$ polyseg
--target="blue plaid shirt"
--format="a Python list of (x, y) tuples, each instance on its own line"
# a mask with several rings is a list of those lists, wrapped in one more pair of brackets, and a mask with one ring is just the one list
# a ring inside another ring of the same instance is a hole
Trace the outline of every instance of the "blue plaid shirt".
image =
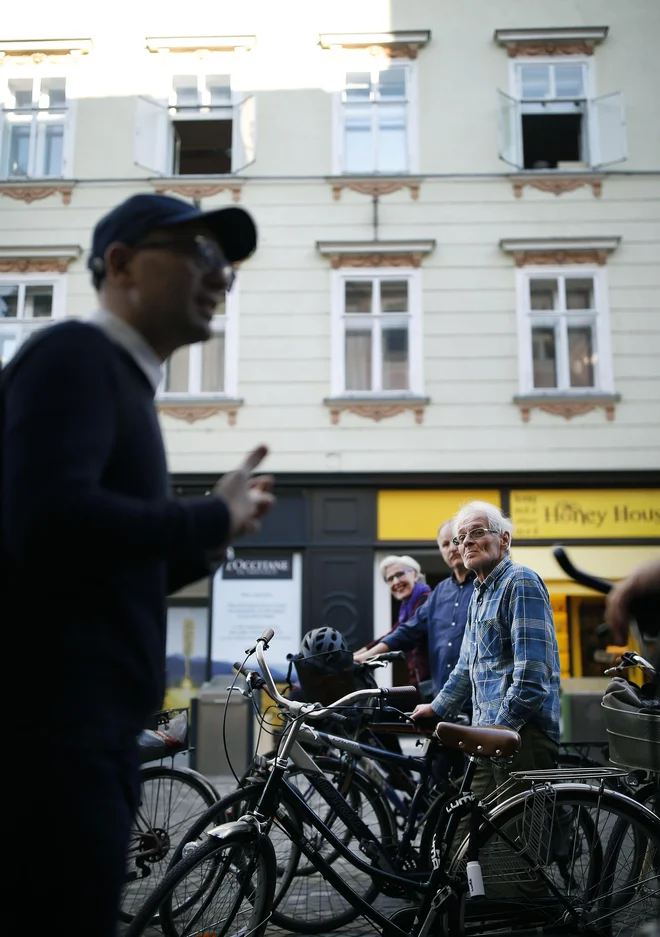
[(547, 590), (541, 578), (529, 568), (514, 564), (508, 556), (481, 582), (476, 581), (458, 661), (447, 682), (431, 705), (441, 719), (455, 718), (471, 693), (474, 725), (505, 725), (517, 731), (528, 722), (534, 723), (555, 741), (559, 742), (559, 657), (554, 623)]

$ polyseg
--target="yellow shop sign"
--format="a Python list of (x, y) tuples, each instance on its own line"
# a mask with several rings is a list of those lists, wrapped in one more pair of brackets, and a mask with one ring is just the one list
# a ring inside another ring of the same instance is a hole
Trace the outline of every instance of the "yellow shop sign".
[(519, 539), (543, 539), (660, 538), (660, 491), (656, 490), (560, 490), (510, 491), (510, 514), (515, 525), (514, 538)]

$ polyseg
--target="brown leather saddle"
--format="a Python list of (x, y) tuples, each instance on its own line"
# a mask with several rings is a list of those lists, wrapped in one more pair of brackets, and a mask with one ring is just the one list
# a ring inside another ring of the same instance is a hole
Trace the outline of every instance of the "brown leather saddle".
[(503, 758), (510, 757), (520, 750), (521, 741), (519, 733), (511, 729), (477, 726), (467, 726), (455, 723), (439, 722), (435, 729), (435, 736), (443, 746), (471, 755), (487, 758), (494, 757)]

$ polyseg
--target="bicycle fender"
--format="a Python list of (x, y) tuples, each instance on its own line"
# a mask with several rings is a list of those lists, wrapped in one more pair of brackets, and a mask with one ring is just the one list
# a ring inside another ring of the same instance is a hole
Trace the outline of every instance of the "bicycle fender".
[(238, 820), (225, 823), (206, 831), (207, 835), (219, 840), (225, 841), (234, 838), (238, 841), (247, 841), (255, 838), (259, 838), (260, 834), (256, 826), (248, 821), (239, 819)]

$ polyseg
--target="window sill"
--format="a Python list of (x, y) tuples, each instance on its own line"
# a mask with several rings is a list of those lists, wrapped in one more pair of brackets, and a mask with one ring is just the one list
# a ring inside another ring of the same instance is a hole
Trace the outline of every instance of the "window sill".
[(361, 417), (371, 419), (377, 422), (395, 416), (408, 410), (414, 411), (415, 424), (421, 424), (423, 420), (425, 407), (430, 403), (430, 398), (418, 396), (402, 396), (364, 395), (362, 396), (343, 396), (327, 398), (322, 402), (330, 409), (331, 423), (337, 426), (342, 412), (349, 412)]
[(29, 204), (34, 201), (44, 199), (54, 194), (60, 194), (64, 205), (69, 205), (75, 182), (66, 182), (48, 178), (32, 179), (10, 180), (0, 180), (0, 194), (17, 200), (21, 200)]
[(557, 196), (573, 191), (583, 186), (591, 186), (594, 197), (601, 197), (604, 174), (595, 173), (590, 167), (584, 169), (574, 169), (568, 172), (564, 170), (529, 170), (511, 178), (514, 196), (518, 198), (522, 198), (524, 186), (527, 186)]
[(620, 402), (621, 398), (619, 394), (593, 393), (574, 394), (562, 393), (523, 395), (514, 397), (513, 401), (520, 409), (523, 422), (530, 422), (531, 409), (538, 409), (568, 420), (596, 409), (603, 408), (607, 421), (613, 421), (615, 417), (615, 405)]
[(210, 397), (205, 398), (182, 395), (161, 396), (156, 401), (159, 414), (184, 421), (190, 424), (216, 415), (220, 413), (226, 413), (228, 425), (232, 426), (236, 425), (238, 409), (245, 403), (242, 399)]

